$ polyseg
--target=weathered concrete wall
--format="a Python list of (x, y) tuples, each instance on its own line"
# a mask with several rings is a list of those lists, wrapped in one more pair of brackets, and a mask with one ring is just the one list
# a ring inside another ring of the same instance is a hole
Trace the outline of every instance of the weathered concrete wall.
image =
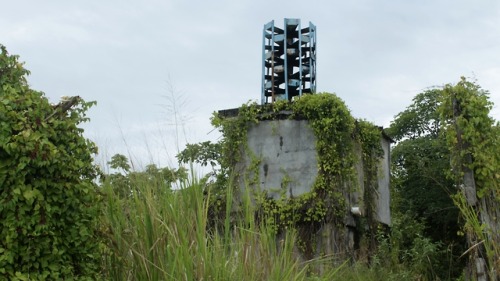
[(376, 219), (381, 222), (387, 225), (391, 225), (390, 202), (390, 141), (385, 138), (381, 138), (381, 145), (384, 152), (384, 157), (380, 161), (379, 165), (378, 180), (378, 186), (376, 198), (375, 202), (376, 210)]
[[(251, 165), (252, 157), (248, 153), (253, 154), (254, 159), (261, 159), (257, 169), (258, 185), (253, 187), (267, 192), (269, 196), (276, 199), (280, 198), (282, 194), (288, 197), (295, 197), (310, 191), (318, 174), (318, 167), (316, 145), (316, 138), (307, 120), (269, 120), (260, 122), (249, 129), (247, 142), (249, 151), (245, 153), (240, 168), (250, 174), (249, 178), (254, 177), (253, 172), (248, 170)], [(391, 221), (390, 212), (390, 195), (389, 190), (390, 168), (390, 141), (381, 137), (381, 143), (384, 153), (384, 157), (380, 162), (377, 192), (373, 197), (374, 201), (372, 205), (375, 207), (375, 217), (379, 222), (390, 225)], [(361, 146), (357, 143), (354, 148), (357, 160), (356, 167), (358, 186), (351, 187), (352, 193), (344, 194), (347, 203), (348, 213), (354, 207), (359, 207), (364, 215), (366, 202), (363, 202), (363, 195), (365, 190), (364, 181), (363, 164), (361, 158)], [(243, 189), (250, 185), (240, 178), (240, 185)], [(354, 226), (353, 217), (346, 218), (347, 224)]]
[[(248, 133), (248, 146), (250, 150), (256, 157), (260, 159), (259, 172), (259, 184), (262, 191), (266, 190), (270, 196), (276, 199), (280, 198), (282, 193), (285, 193), (287, 197), (295, 197), (310, 191), (316, 178), (318, 171), (318, 166), (315, 145), (316, 139), (312, 130), (309, 126), (307, 121), (285, 120), (274, 120), (272, 121), (262, 121), (251, 127)], [(246, 156), (245, 161), (248, 167), (251, 161), (250, 156)]]
[[(248, 146), (243, 158), (237, 169), (240, 171), (239, 183), (242, 190), (249, 187), (266, 191), (270, 197), (277, 199), (284, 195), (289, 198), (298, 196), (310, 191), (318, 174), (318, 165), (316, 145), (316, 138), (307, 120), (272, 120), (270, 121), (261, 121), (249, 129), (247, 142)], [(390, 207), (389, 181), (390, 171), (390, 141), (381, 135), (381, 145), (385, 155), (380, 161), (376, 187), (368, 187), (364, 185), (365, 178), (362, 157), (361, 145), (357, 142), (353, 147), (356, 159), (355, 169), (357, 173), (357, 183), (347, 188), (343, 195), (346, 203), (346, 216), (342, 225), (329, 222), (318, 225), (306, 225), (298, 227), (298, 232), (315, 242), (315, 246), (307, 251), (311, 256), (302, 256), (297, 248), (296, 254), (304, 260), (324, 255), (335, 257), (341, 261), (348, 257), (356, 259), (369, 256), (372, 249), (368, 242), (361, 242), (365, 246), (360, 246), (360, 233), (365, 232), (364, 226), (358, 225), (360, 221), (359, 214), (353, 214), (350, 208), (359, 208), (362, 217), (370, 216), (379, 222), (387, 225), (391, 224)], [(367, 214), (367, 206), (369, 202), (364, 202), (367, 188), (376, 193), (371, 196), (373, 201), (370, 205), (373, 209), (374, 214)], [(253, 181), (252, 185), (247, 181)]]

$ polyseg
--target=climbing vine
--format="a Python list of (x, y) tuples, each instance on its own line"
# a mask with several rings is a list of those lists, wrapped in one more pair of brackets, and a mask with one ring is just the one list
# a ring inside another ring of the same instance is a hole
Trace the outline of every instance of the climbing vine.
[[(252, 171), (246, 175), (252, 175), (251, 179), (246, 181), (255, 183), (259, 170), (259, 159), (249, 151), (247, 144), (247, 132), (250, 127), (262, 120), (272, 120), (285, 118), (300, 120), (307, 120), (316, 137), (316, 147), (318, 163), (318, 174), (311, 191), (294, 198), (290, 198), (283, 192), (280, 198), (271, 200), (265, 192), (256, 195), (255, 199), (259, 208), (258, 216), (263, 217), (275, 225), (276, 230), (300, 224), (313, 224), (323, 222), (343, 223), (347, 207), (345, 200), (346, 193), (358, 189), (355, 165), (357, 158), (355, 151), (357, 142), (362, 155), (363, 167), (368, 174), (365, 178), (365, 184), (371, 192), (376, 189), (376, 184), (378, 165), (382, 152), (380, 142), (381, 130), (369, 122), (353, 118), (344, 102), (334, 94), (322, 93), (311, 95), (305, 95), (293, 102), (281, 101), (263, 106), (255, 104), (246, 104), (239, 108), (238, 116), (228, 117), (215, 114), (211, 123), (220, 130), (224, 136), (221, 166), (226, 169), (226, 175), (230, 180), (224, 183), (234, 183), (232, 188), (238, 188), (236, 181), (241, 175), (239, 169), (245, 153), (253, 159), (247, 168)], [(290, 179), (284, 175), (281, 188), (285, 188), (290, 183)]]
[[(498, 277), (497, 273), (500, 269), (500, 224), (498, 219), (500, 203), (500, 176), (498, 172), (500, 165), (500, 128), (488, 114), (492, 107), (492, 103), (488, 99), (488, 93), (475, 84), (463, 78), (455, 85), (446, 85), (443, 90), (442, 101), (439, 111), (441, 116), (443, 127), (451, 157), (451, 165), (452, 169), (450, 176), (462, 192), (452, 196), (466, 222), (464, 229), (470, 249), (468, 272), (469, 277), (476, 279), (480, 276), (487, 275), (493, 280)], [(485, 269), (481, 266), (483, 257), (486, 257)]]
[[(224, 137), (220, 142), (219, 146), (221, 156), (218, 160), (220, 167), (220, 172), (216, 174), (216, 179), (213, 190), (211, 190), (209, 200), (209, 210), (210, 216), (214, 219), (211, 223), (216, 224), (222, 221), (228, 221), (225, 219), (229, 214), (229, 201), (233, 198), (228, 198), (227, 194), (234, 194), (232, 190), (227, 191), (228, 186), (235, 186), (234, 181), (242, 172), (235, 168), (238, 167), (238, 162), (242, 159), (243, 155), (248, 149), (246, 142), (248, 129), (250, 125), (259, 123), (258, 115), (263, 111), (257, 104), (248, 102), (240, 107), (238, 111), (238, 115), (234, 118), (228, 118), (218, 113), (214, 113), (210, 121), (214, 127), (218, 128)], [(255, 167), (258, 159), (254, 158), (252, 162)]]
[[(458, 176), (458, 181), (463, 176), (463, 172), (459, 167), (466, 166), (474, 171), (474, 177), (478, 188), (477, 194), (481, 199), (486, 193), (491, 192), (495, 193), (495, 198), (500, 200), (500, 194), (498, 169), (500, 161), (498, 131), (498, 125), (495, 126), (494, 121), (488, 114), (493, 105), (488, 99), (487, 92), (483, 91), (477, 84), (467, 81), (463, 76), (461, 81), (455, 85), (446, 85), (443, 91), (442, 104), (440, 108), (441, 115), (445, 129), (446, 138), (452, 155), (452, 164), (456, 173), (452, 176)], [(466, 162), (464, 159), (466, 155), (473, 155), (473, 161)]]

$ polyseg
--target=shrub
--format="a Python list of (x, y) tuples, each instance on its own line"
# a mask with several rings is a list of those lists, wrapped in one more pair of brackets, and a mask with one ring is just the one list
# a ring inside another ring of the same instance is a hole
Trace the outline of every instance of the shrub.
[(43, 93), (30, 89), (25, 78), (29, 73), (18, 60), (17, 56), (9, 55), (4, 46), (0, 45), (0, 242), (0, 279), (17, 280), (27, 280), (64, 279), (69, 280), (94, 279), (98, 278), (100, 261), (97, 217), (99, 213), (99, 200), (95, 180), (98, 171), (93, 162), (92, 155), (97, 152), (96, 146), (82, 136), (83, 130), (77, 126), (87, 120), (84, 113), (94, 103), (88, 103), (77, 97), (69, 98), (57, 105), (51, 105)]

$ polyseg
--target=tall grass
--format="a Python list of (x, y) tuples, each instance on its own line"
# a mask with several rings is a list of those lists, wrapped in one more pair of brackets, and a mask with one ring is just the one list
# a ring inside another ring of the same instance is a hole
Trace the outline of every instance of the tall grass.
[[(132, 177), (130, 181), (131, 187), (130, 197), (125, 198), (117, 194), (110, 183), (103, 183), (103, 189), (106, 200), (102, 218), (102, 226), (105, 231), (108, 247), (103, 259), (103, 263), (105, 278), (111, 280), (372, 280), (433, 280), (437, 275), (428, 276), (425, 272), (437, 250), (431, 247), (433, 243), (416, 244), (410, 249), (403, 249), (382, 243), (371, 268), (365, 264), (348, 262), (336, 267), (333, 256), (304, 261), (298, 254), (296, 243), (298, 239), (297, 232), (293, 229), (277, 234), (274, 226), (264, 221), (255, 221), (253, 205), (248, 194), (234, 200), (235, 195), (231, 189), (224, 193), (226, 205), (222, 207), (222, 218), (217, 227), (212, 226), (214, 219), (207, 199), (212, 191), (197, 180), (182, 182), (180, 190), (171, 190), (169, 186)], [(238, 219), (234, 219), (235, 209), (238, 213)], [(411, 259), (398, 260), (409, 255)], [(395, 224), (393, 232), (399, 229)], [(392, 237), (398, 241), (402, 237)]]
[[(224, 227), (207, 229), (209, 219), (207, 192), (200, 183), (195, 181), (183, 183), (181, 190), (173, 191), (166, 187), (161, 190), (137, 179), (132, 182), (132, 192), (129, 198), (121, 198), (114, 193), (113, 186), (105, 182), (106, 205), (102, 220), (107, 236), (107, 241), (110, 248), (103, 261), (107, 277), (112, 280), (305, 280), (311, 277), (312, 268), (327, 260), (317, 260), (301, 262), (294, 251), (296, 233), (291, 230), (278, 237), (272, 227), (264, 222), (256, 223), (252, 214), (252, 205), (246, 200), (238, 207), (243, 213), (242, 219), (237, 222), (231, 221), (229, 215), (225, 216)], [(231, 199), (233, 195), (228, 191), (226, 213), (229, 214), (233, 208)], [(329, 280), (335, 272), (335, 268), (323, 275), (321, 280)]]

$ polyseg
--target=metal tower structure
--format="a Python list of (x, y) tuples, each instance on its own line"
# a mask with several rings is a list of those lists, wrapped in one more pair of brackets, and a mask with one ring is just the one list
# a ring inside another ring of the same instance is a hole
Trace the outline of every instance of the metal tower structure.
[(309, 93), (314, 93), (316, 90), (316, 26), (309, 22), (309, 26), (302, 29), (300, 19), (293, 19), (285, 18), (283, 29), (279, 28), (274, 25), (274, 20), (264, 25), (263, 36), (263, 47), (262, 56), (263, 60), (262, 71), (262, 89), (261, 104), (273, 103), (278, 100), (287, 100), (291, 101), (294, 97)]

